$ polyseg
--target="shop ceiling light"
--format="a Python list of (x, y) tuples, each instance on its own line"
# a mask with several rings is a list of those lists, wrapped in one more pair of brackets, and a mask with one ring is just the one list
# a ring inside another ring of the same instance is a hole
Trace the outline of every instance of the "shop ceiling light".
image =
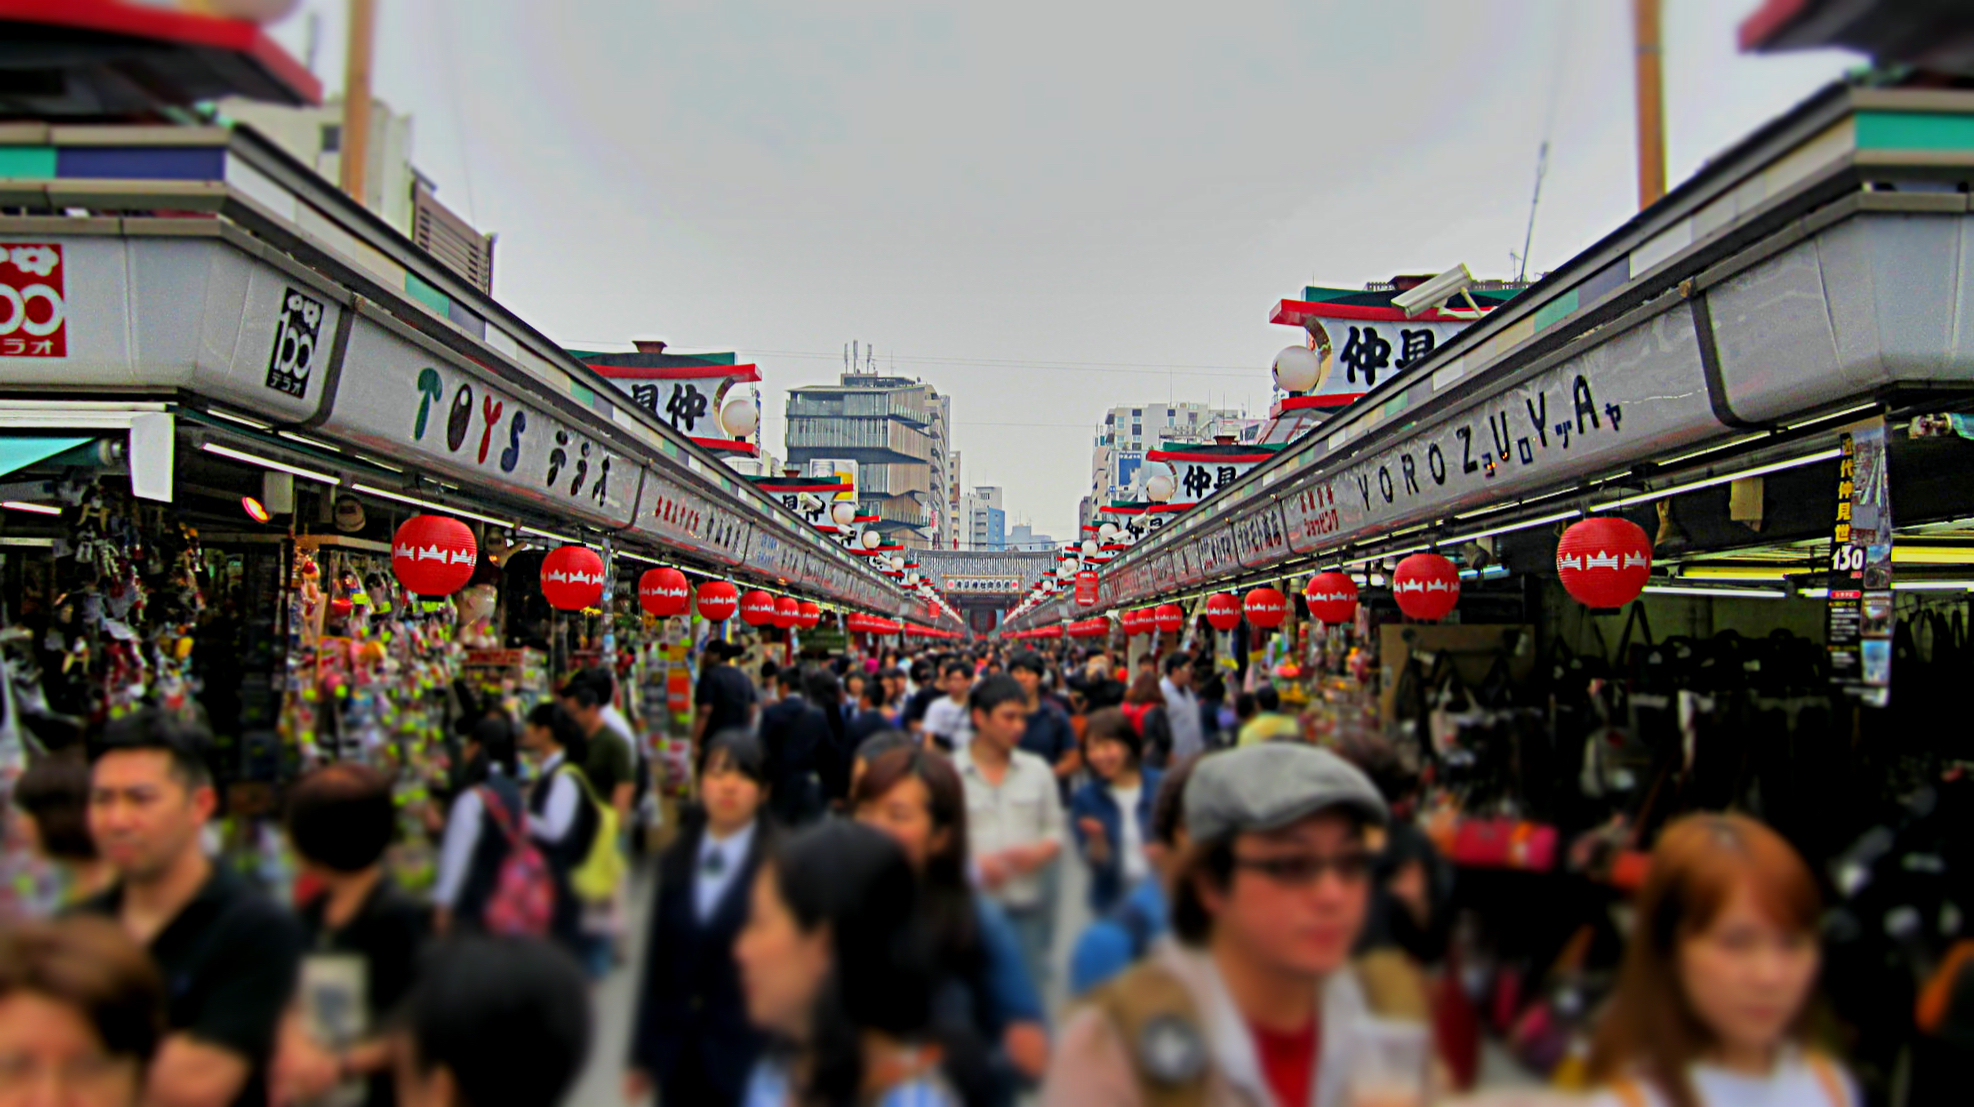
[(1786, 599), (1786, 593), (1776, 591), (1723, 587), (1719, 588), (1685, 587), (1666, 585), (1648, 585), (1641, 590), (1646, 593), (1659, 594), (1735, 598)]
[(276, 431), (279, 436), (319, 450), (335, 453), (343, 452), (341, 448), (328, 442), (313, 438), (288, 430)]
[[(1784, 569), (1758, 566), (1690, 566), (1683, 569), (1680, 575), (1681, 579), (1704, 580), (1749, 580), (1780, 581), (1785, 579), (1788, 574)], [(1805, 568), (1798, 573), (1810, 571)]]
[(1457, 546), (1486, 537), (1537, 527), (1577, 517), (1583, 512), (1573, 509), (1568, 511), (1559, 512), (1516, 523), (1507, 524), (1443, 540), (1438, 544), (1442, 546)]
[(267, 431), (272, 429), (272, 425), (261, 420), (222, 409), (216, 408), (208, 408), (206, 414), (261, 431)]
[(1905, 591), (1974, 591), (1974, 580), (1939, 580), (1937, 581), (1895, 581), (1892, 586), (1894, 590)]
[(230, 459), (289, 474), (336, 487), (342, 483), (339, 477), (247, 453), (209, 442), (200, 447), (206, 452)]
[(242, 496), (241, 505), (246, 514), (256, 522), (264, 524), (271, 521), (272, 515), (259, 500), (251, 496)]
[(1892, 559), (1895, 564), (1930, 565), (1974, 565), (1974, 547), (1934, 546), (1903, 546), (1895, 543), (1892, 550)]
[(1837, 459), (1842, 451), (1834, 447), (1797, 458), (1679, 485), (1652, 492), (1625, 497), (1592, 507), (1593, 511), (1607, 511), (1649, 502), (1675, 495), (1729, 483), (1738, 480), (1761, 476), (1823, 461)]
[(1798, 589), (1797, 595), (1803, 598), (1814, 599), (1824, 599), (1828, 597), (1830, 590), (1826, 587)]
[(1793, 430), (1847, 416), (1875, 410), (1880, 406), (1874, 401), (1784, 425), (1783, 430)]
[(61, 507), (20, 501), (13, 501), (0, 501), (0, 508), (11, 510), (48, 515), (60, 515), (62, 511)]
[(363, 494), (372, 495), (438, 512), (475, 520), (503, 528), (513, 528), (515, 524), (512, 520), (499, 519), (472, 511), (360, 483), (352, 483), (352, 490)]

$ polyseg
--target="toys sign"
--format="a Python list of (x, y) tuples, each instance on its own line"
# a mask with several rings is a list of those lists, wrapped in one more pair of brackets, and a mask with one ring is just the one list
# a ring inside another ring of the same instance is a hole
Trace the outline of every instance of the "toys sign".
[(67, 357), (66, 334), (67, 308), (64, 291), (65, 280), (62, 245), (42, 243), (0, 243), (0, 357)]

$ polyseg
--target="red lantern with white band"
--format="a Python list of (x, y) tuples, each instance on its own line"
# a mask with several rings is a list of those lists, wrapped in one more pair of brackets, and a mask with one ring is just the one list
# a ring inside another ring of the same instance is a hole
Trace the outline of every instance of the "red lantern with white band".
[(557, 610), (573, 611), (596, 605), (602, 595), (604, 580), (604, 566), (597, 552), (585, 546), (567, 545), (553, 550), (544, 558), (541, 568), (541, 585), (544, 596)]
[(1145, 633), (1149, 628), (1144, 609), (1127, 609), (1121, 613), (1120, 620), (1123, 631), (1127, 638)]
[(797, 625), (798, 629), (808, 630), (815, 629), (819, 624), (824, 614), (820, 605), (811, 601), (799, 601), (798, 606), (800, 621)]
[(1153, 626), (1162, 634), (1175, 634), (1182, 630), (1185, 624), (1184, 610), (1177, 604), (1161, 604), (1153, 611)]
[(1644, 529), (1619, 516), (1599, 516), (1582, 520), (1568, 528), (1561, 537), (1557, 551), (1557, 567), (1563, 585), (1572, 597), (1590, 608), (1618, 608), (1636, 598), (1649, 580), (1652, 546)]
[(1210, 626), (1217, 631), (1230, 631), (1238, 625), (1242, 617), (1242, 607), (1233, 595), (1226, 593), (1216, 593), (1208, 598), (1205, 607), (1205, 616)]
[(792, 597), (783, 596), (776, 599), (774, 605), (773, 625), (781, 629), (793, 629), (799, 626), (802, 618), (798, 602)]
[(739, 609), (741, 620), (749, 625), (758, 627), (773, 624), (775, 617), (775, 598), (765, 591), (756, 589), (749, 591), (742, 596)]
[(1305, 588), (1305, 598), (1312, 617), (1327, 625), (1345, 624), (1354, 620), (1358, 603), (1358, 587), (1348, 574), (1338, 571), (1328, 571), (1316, 574)]
[(697, 597), (699, 614), (709, 622), (722, 622), (734, 615), (738, 608), (739, 600), (738, 590), (732, 583), (725, 581), (708, 581), (699, 586)]
[(1392, 576), (1392, 590), (1396, 603), (1407, 616), (1425, 621), (1438, 621), (1451, 612), (1457, 603), (1460, 590), (1458, 571), (1450, 560), (1439, 554), (1422, 552), (1407, 557), (1400, 562)]
[(422, 513), (408, 519), (395, 531), (392, 547), (392, 566), (395, 576), (406, 589), (417, 595), (437, 597), (450, 595), (462, 588), (471, 578), (477, 562), (477, 545), (471, 528), (456, 518)]
[(1280, 590), (1270, 586), (1262, 586), (1249, 591), (1243, 599), (1243, 606), (1250, 625), (1258, 629), (1269, 630), (1280, 626), (1286, 617), (1287, 598)]
[(686, 614), (689, 607), (690, 592), (685, 576), (678, 570), (666, 567), (649, 569), (641, 575), (639, 583), (639, 603), (646, 613), (659, 618)]

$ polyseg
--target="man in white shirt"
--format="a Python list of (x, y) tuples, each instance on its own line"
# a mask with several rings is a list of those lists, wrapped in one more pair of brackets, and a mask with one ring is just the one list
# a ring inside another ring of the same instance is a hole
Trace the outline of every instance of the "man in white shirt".
[(1166, 703), (1167, 721), (1172, 733), (1172, 745), (1167, 765), (1205, 751), (1199, 702), (1192, 689), (1193, 670), (1190, 655), (1176, 651), (1164, 660), (1165, 676), (1160, 685)]
[(1065, 822), (1053, 769), (1044, 759), (1017, 748), (1028, 723), (1027, 696), (1019, 683), (1004, 674), (983, 679), (972, 691), (969, 704), (973, 734), (964, 751), (954, 757), (966, 794), (970, 857), (986, 892), (1002, 906), (1016, 930), (1027, 969), (1039, 988), (1046, 982), (1055, 912), (1053, 866), (1060, 851)]
[(964, 751), (972, 735), (968, 696), (973, 683), (971, 667), (963, 661), (953, 660), (946, 663), (942, 671), (942, 687), (947, 694), (927, 707), (922, 726), (937, 747), (947, 752), (956, 753)]

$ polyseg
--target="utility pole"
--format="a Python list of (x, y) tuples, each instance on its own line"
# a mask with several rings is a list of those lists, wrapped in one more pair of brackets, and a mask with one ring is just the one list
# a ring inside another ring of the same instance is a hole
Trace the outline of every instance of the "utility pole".
[(1632, 0), (1634, 30), (1639, 206), (1641, 210), (1657, 202), (1666, 193), (1665, 140), (1663, 110), (1662, 50), (1660, 0)]
[(344, 112), (339, 156), (341, 189), (360, 205), (366, 203), (366, 176), (372, 107), (371, 85), (376, 11), (376, 0), (348, 0), (348, 36), (344, 91)]

